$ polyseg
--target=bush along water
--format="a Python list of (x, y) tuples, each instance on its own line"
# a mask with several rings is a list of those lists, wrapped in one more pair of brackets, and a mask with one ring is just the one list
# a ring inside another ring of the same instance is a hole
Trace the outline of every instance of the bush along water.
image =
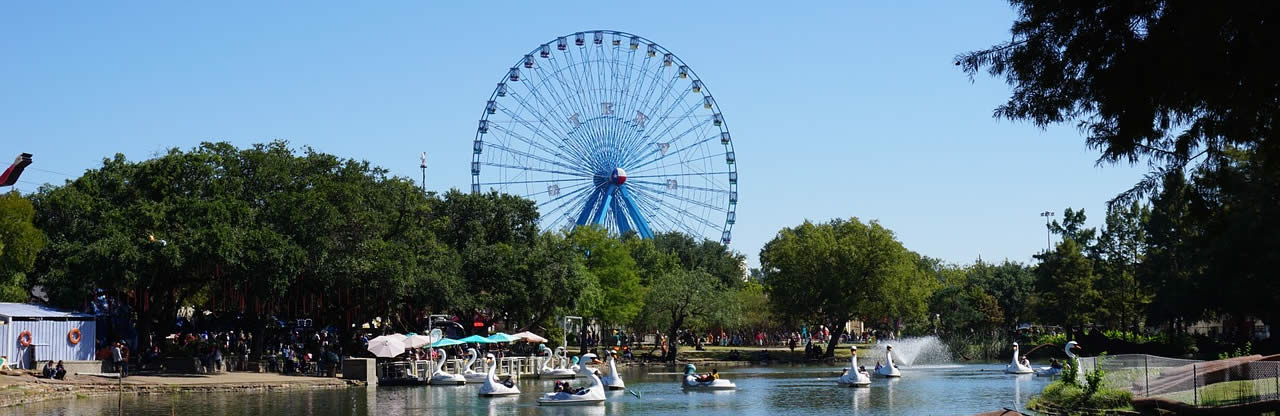
[[(1083, 383), (1081, 383), (1078, 362), (1071, 362), (1064, 368), (1060, 379), (1046, 386), (1045, 390), (1029, 404), (1032, 409), (1056, 413), (1063, 412), (1070, 414), (1081, 411), (1096, 410), (1114, 410), (1131, 409), (1132, 394), (1127, 391), (1107, 387), (1104, 379), (1107, 371), (1100, 367), (1094, 370), (1084, 372)], [(1105, 359), (1106, 352), (1097, 357), (1099, 364)]]

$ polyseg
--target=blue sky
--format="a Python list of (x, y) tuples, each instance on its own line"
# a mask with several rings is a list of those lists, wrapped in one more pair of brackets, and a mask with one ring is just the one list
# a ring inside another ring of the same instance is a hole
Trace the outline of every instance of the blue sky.
[(121, 5), (98, 2), (10, 2), (0, 5), (0, 159), (25, 151), (36, 155), (18, 190), (31, 192), (41, 183), (63, 183), (118, 152), (132, 159), (147, 159), (171, 147), (189, 148), (203, 141), (228, 141), (240, 146), (281, 138), (345, 157), (369, 160), (402, 176), (419, 179), (418, 153), (429, 152), (428, 189), (469, 188), (470, 151), (476, 122), (494, 85), (525, 52), (557, 36), (588, 29), (612, 29), (639, 34), (672, 50), (694, 69), (713, 92), (734, 136), (740, 175), (740, 202), (732, 247), (755, 260), (760, 248), (782, 227), (839, 217), (875, 219), (894, 230), (909, 249), (956, 263), (1006, 259), (1027, 261), (1046, 245), (1042, 211), (1084, 207), (1096, 226), (1103, 218), (1104, 202), (1139, 179), (1144, 166), (1095, 166), (1096, 152), (1087, 149), (1080, 132), (1070, 125), (1040, 129), (1028, 123), (992, 119), (992, 109), (1008, 98), (1008, 85), (983, 75), (972, 82), (952, 64), (953, 55), (1008, 39), (1013, 12), (1005, 1), (835, 2), (797, 7), (777, 2), (385, 2), (357, 5), (347, 2), (133, 2)]

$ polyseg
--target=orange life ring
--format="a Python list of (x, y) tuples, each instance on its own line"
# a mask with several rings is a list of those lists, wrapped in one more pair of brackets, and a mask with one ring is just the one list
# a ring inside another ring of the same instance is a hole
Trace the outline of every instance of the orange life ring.
[(81, 332), (78, 328), (72, 328), (68, 334), (68, 340), (72, 345), (76, 345), (80, 342), (82, 337)]
[(32, 335), (30, 331), (24, 331), (19, 334), (18, 339), (19, 342), (22, 347), (26, 347), (32, 345)]

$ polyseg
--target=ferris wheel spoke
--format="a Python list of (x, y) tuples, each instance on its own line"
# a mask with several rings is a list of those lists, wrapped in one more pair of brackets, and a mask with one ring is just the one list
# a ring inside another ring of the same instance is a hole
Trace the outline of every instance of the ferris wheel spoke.
[(554, 188), (550, 187), (538, 192), (529, 193), (522, 195), (523, 198), (528, 199), (545, 194), (549, 196), (557, 196), (552, 194), (571, 193), (582, 189), (591, 185), (590, 183), (585, 183), (572, 186), (567, 190), (562, 191), (558, 187)]
[(564, 179), (537, 180), (515, 181), (487, 182), (477, 182), (481, 185), (503, 185), (524, 184), (547, 183), (573, 182), (590, 180), (593, 178), (568, 178)]
[[(655, 130), (659, 127), (663, 127), (672, 128), (665, 125), (669, 124), (675, 124), (684, 117), (696, 110), (702, 103), (692, 103), (689, 110), (684, 113), (681, 117), (669, 122), (671, 115), (676, 109), (681, 108), (681, 103), (688, 103), (685, 99), (691, 91), (687, 89), (682, 89), (682, 91), (678, 96), (672, 97), (672, 101), (662, 109), (658, 108), (663, 105), (665, 101), (659, 101), (651, 111), (655, 114), (660, 114), (659, 121), (660, 125), (654, 126)], [(680, 78), (677, 76), (671, 79), (667, 86), (668, 92)]]
[[(673, 205), (659, 198), (649, 197), (647, 200), (658, 205), (665, 207), (670, 210), (680, 214), (685, 217), (693, 217), (697, 218), (698, 216), (694, 215), (688, 211)], [(672, 222), (683, 229), (691, 235), (701, 235), (703, 234), (692, 228), (692, 226), (684, 221), (680, 221), (680, 217), (672, 217)], [(637, 191), (638, 195), (643, 191)]]
[[(643, 163), (636, 164), (631, 169), (637, 173), (650, 171), (655, 168), (645, 169), (640, 169), (658, 162), (665, 160), (675, 155), (678, 155), (697, 146), (717, 139), (719, 135), (708, 137), (700, 141), (688, 145), (673, 152), (668, 152), (665, 154), (661, 154), (660, 150), (656, 149), (651, 151), (646, 156)], [(670, 165), (660, 165), (659, 168), (665, 166), (672, 166)], [(659, 157), (652, 158), (655, 154)], [(718, 155), (721, 153), (713, 153)]]
[[(524, 98), (521, 94), (516, 91), (510, 91), (508, 95), (518, 104), (520, 108), (532, 114), (537, 114), (539, 111)], [(539, 125), (544, 126), (546, 130), (556, 135), (563, 135), (569, 131), (562, 131), (555, 125), (548, 121), (550, 117), (537, 117), (536, 120)], [(511, 115), (515, 112), (505, 105), (500, 105), (499, 108), (503, 110), (506, 114)], [(535, 91), (529, 87), (528, 91)]]
[(724, 207), (718, 207), (707, 202), (701, 201), (676, 194), (657, 187), (642, 185), (637, 185), (636, 187), (657, 195), (662, 195), (688, 203), (721, 212), (725, 212)]
[(589, 178), (593, 176), (577, 172), (569, 172), (523, 166), (512, 165), (490, 162), (479, 162), (480, 164), (489, 166), (527, 171), (533, 171), (559, 174), (568, 176)]
[[(507, 136), (514, 138), (531, 146), (539, 149), (548, 154), (554, 155), (569, 163), (583, 163), (583, 160), (574, 160), (555, 150), (547, 147), (543, 144), (531, 138), (525, 136), (513, 130), (508, 129), (499, 124), (493, 123), (492, 129), (503, 133)], [(527, 153), (517, 151), (510, 147), (503, 144), (495, 144), (491, 141), (485, 141), (483, 145), (487, 147), (495, 147), (499, 146), (504, 150), (514, 153), (518, 152), (522, 155), (530, 155)], [(582, 168), (563, 164), (558, 165), (575, 170), (582, 170)], [(540, 159), (550, 163), (554, 163), (544, 159)], [(494, 137), (500, 139), (507, 137)]]
[[(688, 145), (673, 152), (669, 151), (662, 155), (661, 149), (653, 149), (647, 154), (640, 153), (647, 142), (652, 143), (647, 140), (643, 140), (635, 145), (634, 151), (640, 155), (634, 155), (632, 156), (640, 158), (630, 164), (638, 164), (637, 167), (646, 165), (653, 160), (645, 160), (658, 153), (660, 159), (683, 152), (683, 151), (711, 140), (715, 139), (719, 135)], [(703, 119), (702, 121), (695, 123), (687, 130), (673, 137), (665, 143), (653, 143), (659, 145), (665, 145), (669, 147), (675, 145), (683, 138), (696, 130), (706, 127), (706, 124), (711, 120), (707, 119)], [(665, 136), (665, 132), (657, 136), (660, 137)], [(686, 113), (685, 117), (689, 116)]]
[(659, 178), (674, 177), (699, 176), (725, 174), (733, 173), (731, 171), (720, 171), (716, 172), (706, 172), (690, 173), (668, 174), (639, 175), (627, 174), (627, 180), (629, 181), (636, 178)]
[(583, 169), (578, 166), (572, 166), (553, 160), (525, 152), (502, 145), (490, 142), (486, 142), (484, 146), (504, 151), (539, 161), (579, 172), (583, 174), (591, 174), (591, 172)]
[[(690, 189), (707, 192), (712, 192), (726, 194), (731, 192), (727, 189), (722, 189), (701, 187), (692, 185), (677, 184), (676, 187), (682, 189)], [(629, 177), (626, 183), (639, 183), (643, 184), (663, 187), (670, 186), (670, 184), (650, 181), (638, 180), (634, 180)]]

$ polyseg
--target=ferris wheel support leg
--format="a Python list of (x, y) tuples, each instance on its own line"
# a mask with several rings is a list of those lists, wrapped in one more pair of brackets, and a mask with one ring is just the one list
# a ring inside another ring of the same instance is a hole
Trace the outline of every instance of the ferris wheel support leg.
[(611, 184), (603, 191), (603, 198), (597, 209), (594, 211), (592, 222), (596, 225), (603, 225), (606, 216), (612, 201), (612, 197), (617, 188), (616, 185)]
[[(615, 223), (617, 224), (620, 235), (624, 235), (633, 230), (631, 223), (628, 219), (623, 206), (625, 203), (624, 199), (620, 196), (612, 201), (610, 209)], [(622, 187), (618, 187), (619, 192), (621, 192)]]
[(653, 234), (647, 222), (641, 214), (630, 192), (629, 192), (625, 186), (619, 188), (622, 201), (630, 215), (629, 215), (634, 223), (639, 234), (644, 238), (652, 238)]
[(582, 208), (582, 210), (576, 222), (577, 225), (586, 225), (592, 219), (592, 215), (596, 208), (596, 204), (602, 193), (597, 187), (597, 190), (593, 191)]

